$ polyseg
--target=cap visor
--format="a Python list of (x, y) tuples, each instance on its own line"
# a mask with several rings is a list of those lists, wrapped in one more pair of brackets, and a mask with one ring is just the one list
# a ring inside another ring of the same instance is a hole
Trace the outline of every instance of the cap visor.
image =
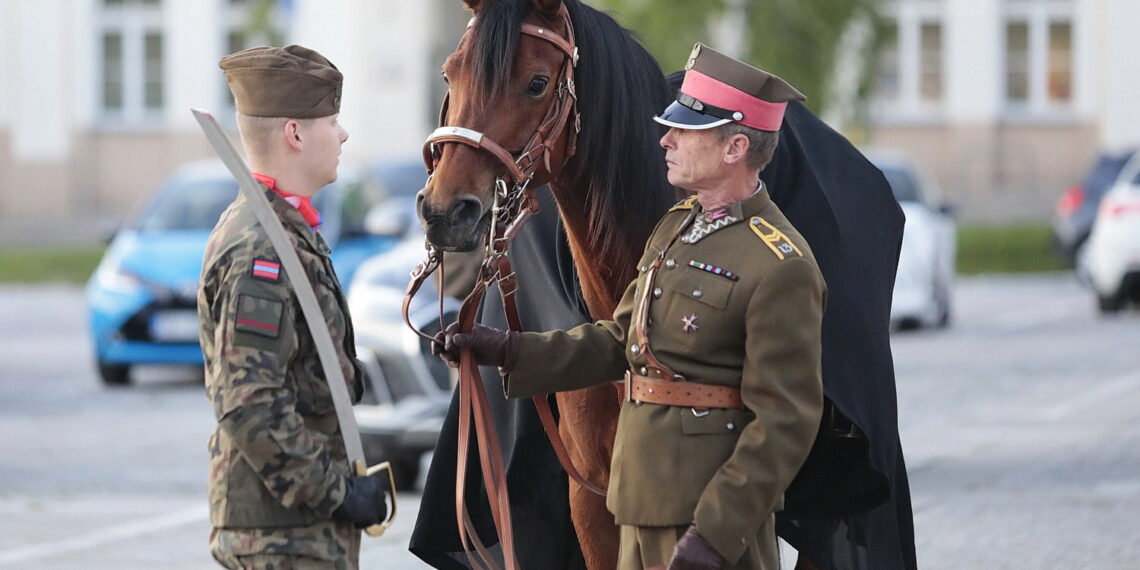
[(654, 121), (669, 127), (694, 130), (708, 129), (726, 124), (733, 121), (720, 118), (695, 111), (675, 101), (666, 108), (661, 114), (654, 117)]

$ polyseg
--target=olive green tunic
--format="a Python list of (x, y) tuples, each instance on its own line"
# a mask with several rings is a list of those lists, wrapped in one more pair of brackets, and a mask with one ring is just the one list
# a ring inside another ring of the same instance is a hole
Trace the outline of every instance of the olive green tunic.
[[(628, 288), (610, 320), (582, 325), (571, 330), (522, 334), (517, 361), (504, 381), (508, 398), (575, 389), (620, 379), (626, 369), (647, 366), (645, 355), (632, 350), (637, 340), (631, 324), (640, 296), (651, 294), (649, 343), (658, 361), (692, 382), (739, 386), (746, 409), (715, 409), (704, 415), (688, 408), (631, 402), (624, 404), (619, 421), (606, 504), (619, 524), (642, 527), (684, 526), (694, 522), (702, 536), (734, 567), (751, 543), (763, 568), (776, 568), (777, 554), (773, 514), (781, 508), (783, 494), (810, 450), (819, 425), (823, 398), (821, 380), (821, 323), (826, 287), (809, 248), (762, 188), (751, 197), (708, 216), (693, 198), (676, 205), (657, 226), (640, 261), (642, 273)], [(651, 290), (646, 291), (646, 267), (660, 254), (664, 261)]]

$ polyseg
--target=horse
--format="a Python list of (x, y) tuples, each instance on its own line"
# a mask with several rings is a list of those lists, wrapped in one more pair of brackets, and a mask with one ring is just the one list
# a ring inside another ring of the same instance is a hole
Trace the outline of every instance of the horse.
[[(475, 17), (457, 47), (442, 66), (449, 99), (441, 113), (441, 125), (456, 125), (478, 135), (479, 143), (433, 145), (428, 158), (432, 174), (417, 200), (429, 243), (445, 251), (468, 251), (483, 243), (502, 181), (518, 180), (517, 171), (501, 157), (526, 155), (535, 132), (544, 126), (557, 99), (570, 90), (581, 113), (580, 130), (568, 128), (548, 145), (540, 160), (528, 155), (525, 162), (534, 168), (528, 184), (550, 188), (571, 257), (585, 320), (608, 319), (635, 271), (642, 248), (658, 219), (680, 196), (666, 181), (660, 127), (650, 119), (671, 101), (673, 93), (654, 59), (612, 18), (576, 0), (463, 0)], [(765, 175), (775, 201), (811, 243), (830, 287), (831, 335), (825, 313), (825, 391), (848, 418), (867, 432), (874, 464), (896, 486), (906, 482), (894, 417), (894, 387), (886, 331), (894, 264), (884, 263), (861, 267), (858, 262), (872, 255), (897, 261), (902, 219), (882, 176), (842, 139), (801, 106), (792, 105), (786, 121), (803, 129), (804, 140), (789, 131)], [(559, 430), (575, 466), (590, 483), (605, 489), (621, 397), (612, 386), (556, 394), (560, 417)], [(570, 515), (588, 568), (615, 568), (619, 533), (602, 499), (569, 482)], [(832, 517), (819, 526), (807, 519), (784, 527), (824, 549), (832, 548), (832, 539), (860, 541), (851, 549), (866, 557), (867, 544), (856, 520)], [(896, 493), (898, 504), (887, 504), (885, 517), (905, 519), (891, 528), (903, 527), (898, 568), (913, 567), (913, 536), (905, 537), (910, 514), (909, 495)], [(833, 202), (850, 212), (881, 209), (883, 225), (871, 224), (869, 234), (857, 221), (833, 211)], [(535, 29), (575, 38), (575, 55), (535, 35)], [(868, 350), (860, 353), (839, 318), (865, 333)], [(807, 144), (818, 144), (837, 155), (814, 162), (804, 158)], [(848, 183), (850, 199), (828, 192), (851, 173), (870, 181)], [(830, 376), (855, 375), (845, 390), (827, 388)], [(576, 59), (570, 84), (559, 75), (569, 57)], [(521, 288), (516, 296), (540, 297), (559, 293)], [(875, 358), (886, 350), (886, 357), (859, 370), (861, 357)], [(873, 393), (874, 405), (850, 404), (867, 393)], [(488, 152), (481, 141), (493, 141), (499, 152)], [(853, 314), (842, 309), (857, 305), (870, 308)], [(828, 342), (839, 363), (829, 366)], [(849, 285), (837, 289), (829, 273)], [(873, 415), (884, 413), (889, 421), (878, 421)], [(800, 227), (795, 211), (810, 231)], [(863, 250), (854, 238), (865, 238)], [(864, 370), (874, 378), (863, 381)]]

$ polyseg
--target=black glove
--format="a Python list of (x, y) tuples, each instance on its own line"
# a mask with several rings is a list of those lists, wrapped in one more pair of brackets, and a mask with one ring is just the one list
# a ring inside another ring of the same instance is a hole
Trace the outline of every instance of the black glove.
[(695, 526), (690, 526), (674, 547), (673, 555), (666, 570), (716, 570), (720, 568), (723, 562), (723, 557), (703, 539), (697, 531)]
[(331, 515), (334, 520), (353, 523), (357, 528), (363, 528), (383, 522), (387, 515), (387, 507), (383, 487), (380, 480), (374, 477), (364, 476), (354, 476), (346, 479), (346, 491), (344, 501)]
[(459, 366), (459, 354), (461, 348), (469, 348), (473, 350), (478, 365), (495, 366), (508, 369), (512, 368), (517, 358), (519, 335), (514, 331), (504, 331), (476, 324), (469, 333), (459, 333), (459, 323), (453, 323), (435, 336), (432, 345), (432, 352), (454, 368)]

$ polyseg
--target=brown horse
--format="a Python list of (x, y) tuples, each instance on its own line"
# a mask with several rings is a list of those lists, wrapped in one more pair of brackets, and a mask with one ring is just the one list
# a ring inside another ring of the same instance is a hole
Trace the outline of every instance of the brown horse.
[[(573, 0), (464, 0), (475, 16), (457, 48), (444, 64), (443, 74), (450, 87), (441, 123), (469, 130), (517, 159), (568, 88), (575, 94), (581, 115), (580, 132), (571, 123), (551, 145), (550, 156), (538, 161), (530, 185), (549, 184), (566, 230), (582, 292), (592, 318), (609, 319), (627, 284), (635, 277), (635, 265), (651, 230), (676, 195), (665, 179), (663, 152), (657, 143), (662, 133), (650, 118), (672, 98), (657, 63), (612, 18)], [(418, 200), (429, 242), (446, 251), (469, 251), (481, 245), (488, 230), (497, 180), (509, 182), (518, 174), (501, 157), (466, 140), (463, 144), (439, 144), (430, 158), (434, 171)], [(606, 488), (621, 397), (611, 385), (556, 395), (561, 417), (559, 429), (575, 466), (591, 484)], [(570, 482), (571, 513), (588, 567), (615, 568), (619, 533), (601, 498)], [(561, 73), (570, 55), (555, 43), (521, 31), (527, 24), (575, 41), (577, 49), (571, 82)]]

